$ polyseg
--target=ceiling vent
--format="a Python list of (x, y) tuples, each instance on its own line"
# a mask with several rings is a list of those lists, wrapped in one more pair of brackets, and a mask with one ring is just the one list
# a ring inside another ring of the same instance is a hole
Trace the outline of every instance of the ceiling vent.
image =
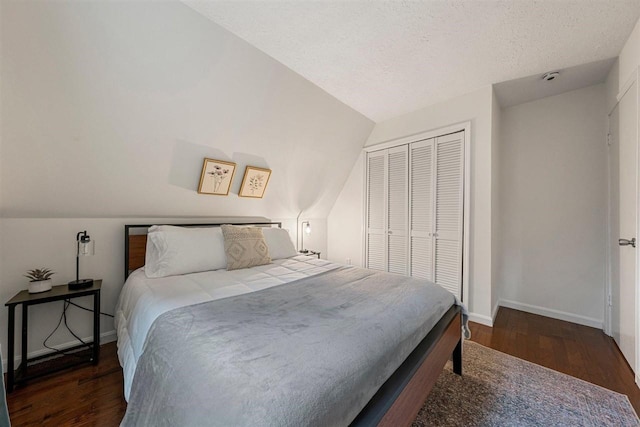
[(552, 72), (548, 72), (543, 75), (542, 78), (545, 81), (551, 81), (557, 78), (558, 77), (560, 73), (556, 71)]

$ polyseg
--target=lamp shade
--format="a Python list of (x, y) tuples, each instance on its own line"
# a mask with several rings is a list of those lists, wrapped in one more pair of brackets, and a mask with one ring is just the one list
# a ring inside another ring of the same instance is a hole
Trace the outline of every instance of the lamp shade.
[(78, 256), (93, 256), (95, 253), (95, 244), (94, 240), (91, 240), (89, 236), (82, 236), (78, 242)]

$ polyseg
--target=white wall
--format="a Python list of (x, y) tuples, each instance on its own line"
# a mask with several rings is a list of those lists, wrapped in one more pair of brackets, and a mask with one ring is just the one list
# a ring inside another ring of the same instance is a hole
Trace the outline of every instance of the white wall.
[(605, 87), (601, 84), (504, 109), (502, 113), (502, 128), (500, 158), (500, 213), (502, 234), (501, 257), (500, 294), (501, 304), (593, 326), (601, 327), (603, 319), (606, 246), (606, 192), (607, 172)]
[[(366, 143), (369, 146), (466, 121), (471, 121), (471, 213), (469, 307), (473, 319), (491, 325), (491, 298), (492, 277), (491, 246), (492, 218), (491, 211), (492, 183), (491, 122), (492, 88), (489, 86), (472, 93), (376, 124)], [(362, 264), (363, 200), (363, 161), (358, 161), (355, 166), (328, 218), (329, 228), (329, 258), (343, 263), (347, 257)], [(356, 239), (355, 230), (359, 232)], [(340, 248), (336, 253), (334, 248)]]
[(500, 255), (500, 249), (502, 234), (502, 213), (500, 209), (500, 188), (501, 168), (500, 149), (501, 143), (500, 138), (501, 134), (502, 110), (499, 104), (495, 91), (492, 93), (491, 116), (491, 153), (492, 157), (491, 182), (491, 253), (492, 269), (491, 292), (491, 316), (494, 321), (498, 310), (499, 290), (498, 279), (502, 265), (502, 258)]
[[(123, 224), (131, 221), (154, 222), (189, 217), (191, 223), (209, 217), (251, 216), (286, 220), (294, 230), (297, 213), (314, 222), (313, 234), (308, 238), (308, 248), (326, 251), (326, 218), (374, 123), (271, 58), (179, 2), (3, 2), (0, 26), (1, 49), (0, 124), (0, 229), (4, 250), (0, 256), (0, 300), (5, 301), (27, 285), (22, 275), (28, 268), (46, 266), (55, 269), (57, 282), (64, 283), (74, 276), (74, 243), (76, 231), (85, 229), (97, 239), (96, 256), (81, 266), (88, 277), (103, 278), (103, 311), (111, 312), (122, 284)], [(235, 161), (238, 167), (229, 197), (199, 195), (196, 191), (204, 157)], [(264, 199), (237, 198), (245, 164), (271, 168), (273, 172)], [(60, 308), (51, 306), (32, 310), (31, 351), (40, 349), (41, 336), (48, 331)], [(101, 331), (108, 334), (113, 325), (106, 320)], [(6, 343), (6, 330), (0, 327), (0, 343)], [(6, 324), (6, 308), (0, 316), (0, 324)], [(67, 341), (61, 336), (53, 344)]]
[[(271, 58), (179, 2), (54, 2), (7, 2), (2, 24), (3, 46), (2, 70), (4, 86), (2, 184), (5, 217), (101, 217), (173, 215), (233, 215), (250, 211), (251, 215), (287, 217), (302, 210), (309, 216), (325, 218), (343, 184), (373, 123)], [(196, 191), (204, 155), (239, 163), (231, 192), (237, 193), (246, 164), (272, 168), (273, 172), (264, 200), (198, 195)]]
[(617, 97), (619, 91), (620, 69), (619, 59), (615, 61), (607, 76), (605, 83), (606, 113), (609, 114), (613, 109), (618, 102)]
[(365, 264), (362, 257), (363, 251), (364, 180), (365, 156), (364, 150), (357, 159), (345, 184), (335, 203), (333, 208), (327, 220), (328, 226), (328, 258), (337, 262), (356, 265), (361, 267)]
[(640, 21), (639, 19), (619, 55), (618, 86), (618, 93), (623, 87), (635, 73), (637, 68), (640, 64)]

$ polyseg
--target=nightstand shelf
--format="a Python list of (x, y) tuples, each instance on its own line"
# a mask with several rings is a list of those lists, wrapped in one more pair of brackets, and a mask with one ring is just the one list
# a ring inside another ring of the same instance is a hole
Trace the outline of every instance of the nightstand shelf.
[[(100, 300), (101, 280), (95, 280), (93, 286), (84, 289), (70, 290), (67, 285), (54, 286), (50, 291), (34, 294), (30, 294), (25, 290), (20, 292), (5, 304), (9, 308), (8, 329), (7, 392), (13, 391), (15, 385), (62, 370), (81, 364), (90, 363), (97, 364), (99, 360), (100, 324)], [(64, 355), (57, 352), (53, 352), (29, 359), (27, 357), (28, 331), (28, 306), (35, 305), (56, 301), (61, 301), (93, 295), (93, 340), (89, 342), (64, 350)], [(22, 306), (22, 333), (21, 362), (19, 367), (14, 370), (15, 348), (15, 309), (17, 305)]]

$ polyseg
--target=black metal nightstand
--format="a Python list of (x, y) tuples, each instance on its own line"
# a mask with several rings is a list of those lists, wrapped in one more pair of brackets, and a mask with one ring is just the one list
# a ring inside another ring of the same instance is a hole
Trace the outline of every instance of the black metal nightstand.
[[(54, 286), (50, 291), (35, 294), (31, 294), (26, 290), (21, 291), (5, 304), (9, 308), (8, 329), (7, 392), (13, 391), (14, 385), (80, 364), (89, 363), (97, 364), (99, 360), (100, 332), (100, 300), (101, 280), (95, 280), (93, 286), (84, 289), (70, 290), (67, 285)], [(55, 301), (68, 300), (93, 294), (93, 341), (86, 344), (89, 348), (83, 344), (64, 350), (65, 353), (71, 353), (82, 348), (88, 348), (84, 351), (78, 351), (73, 354), (54, 356), (60, 353), (53, 352), (27, 360), (28, 326), (28, 306)], [(17, 370), (14, 370), (15, 324), (15, 309), (17, 305), (22, 305), (22, 334), (21, 363)]]
[(310, 256), (316, 255), (319, 260), (320, 258), (321, 252), (318, 251), (308, 250), (306, 252), (302, 252), (301, 250), (300, 254)]

